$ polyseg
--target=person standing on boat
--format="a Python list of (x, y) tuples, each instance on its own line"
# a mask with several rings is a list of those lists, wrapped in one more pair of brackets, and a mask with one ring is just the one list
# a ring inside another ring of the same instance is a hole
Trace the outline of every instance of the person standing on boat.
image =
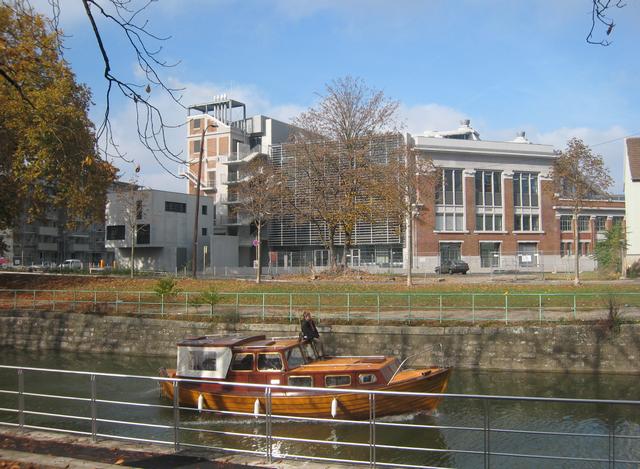
[(301, 321), (302, 335), (304, 340), (311, 342), (315, 349), (317, 354), (321, 357), (324, 356), (324, 352), (323, 345), (320, 339), (319, 333), (314, 321), (311, 316), (310, 312), (306, 311), (303, 314), (302, 323)]

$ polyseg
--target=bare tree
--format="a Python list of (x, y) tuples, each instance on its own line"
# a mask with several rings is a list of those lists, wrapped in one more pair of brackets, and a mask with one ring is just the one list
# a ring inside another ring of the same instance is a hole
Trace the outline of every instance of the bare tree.
[[(623, 0), (592, 0), (591, 22), (591, 26), (588, 34), (586, 38), (587, 43), (604, 46), (609, 46), (611, 43), (608, 38), (612, 33), (615, 26), (614, 20), (607, 15), (611, 10), (624, 8), (627, 3)], [(604, 32), (605, 38), (599, 40), (595, 38), (596, 30), (604, 27)]]
[[(390, 100), (380, 91), (371, 89), (360, 79), (348, 76), (337, 79), (326, 85), (324, 94), (319, 94), (320, 102), (294, 119), (293, 145), (287, 148), (295, 157), (296, 198), (291, 208), (297, 219), (314, 224), (324, 245), (328, 249), (331, 268), (336, 268), (336, 241), (342, 234), (345, 242), (345, 254), (350, 244), (357, 221), (369, 215), (369, 205), (365, 188), (370, 179), (369, 172), (374, 162), (371, 157), (372, 141), (382, 134), (396, 129), (398, 102)], [(343, 258), (343, 266), (346, 261), (346, 254)]]
[(139, 165), (135, 169), (136, 176), (126, 183), (119, 183), (114, 190), (117, 206), (116, 217), (124, 223), (125, 229), (129, 236), (130, 250), (130, 277), (133, 278), (135, 270), (135, 248), (137, 244), (137, 238), (142, 231), (147, 229), (148, 225), (141, 223), (147, 213), (147, 194), (141, 190), (137, 180), (137, 175), (139, 172)]
[[(177, 126), (167, 123), (160, 110), (153, 102), (152, 92), (156, 90), (169, 97), (180, 106), (181, 90), (171, 87), (161, 76), (161, 70), (178, 64), (168, 62), (161, 57), (162, 43), (171, 38), (157, 35), (151, 31), (149, 21), (145, 16), (153, 0), (82, 0), (86, 17), (91, 27), (103, 65), (103, 75), (107, 83), (103, 120), (97, 127), (96, 138), (100, 143), (100, 149), (104, 159), (116, 157), (132, 162), (121, 152), (113, 134), (111, 120), (111, 106), (113, 89), (117, 90), (134, 104), (137, 120), (137, 133), (140, 141), (146, 149), (150, 151), (160, 166), (173, 175), (167, 166), (168, 163), (183, 163), (180, 151), (173, 151), (167, 142), (166, 130)], [(142, 77), (136, 84), (113, 69), (109, 48), (105, 41), (104, 32), (111, 27), (122, 36), (128, 45), (142, 73)], [(0, 63), (0, 78), (14, 88), (30, 108), (37, 108), (37, 104), (29, 96), (33, 92), (7, 63)], [(48, 0), (52, 11), (49, 20), (56, 35), (56, 46), (60, 55), (64, 55), (63, 35), (59, 28), (59, 20), (61, 11), (66, 5), (59, 0)], [(43, 18), (34, 12), (27, 0), (8, 0), (2, 4), (23, 15), (28, 15), (34, 18)]]
[(432, 160), (414, 149), (411, 137), (407, 135), (405, 144), (399, 146), (397, 151), (391, 155), (389, 162), (385, 165), (379, 167), (379, 175), (372, 186), (372, 190), (375, 194), (379, 206), (387, 218), (396, 220), (398, 226), (406, 228), (407, 267), (407, 286), (412, 286), (414, 220), (418, 215), (421, 209), (425, 209), (425, 204), (421, 203), (421, 196), (420, 187), (433, 187), (439, 173)]
[(256, 262), (257, 266), (256, 283), (261, 283), (261, 253), (262, 229), (279, 211), (283, 185), (279, 174), (266, 159), (258, 157), (249, 163), (244, 171), (243, 180), (238, 184), (236, 194), (230, 192), (230, 196), (236, 195), (241, 212), (249, 217), (256, 228)]
[(594, 153), (581, 139), (573, 138), (568, 141), (566, 149), (557, 156), (553, 168), (553, 179), (556, 192), (560, 198), (566, 199), (570, 204), (573, 217), (573, 237), (575, 256), (575, 269), (574, 284), (580, 284), (579, 263), (580, 250), (579, 245), (579, 233), (578, 220), (586, 201), (595, 197), (606, 195), (609, 188), (612, 184), (613, 180), (601, 156)]

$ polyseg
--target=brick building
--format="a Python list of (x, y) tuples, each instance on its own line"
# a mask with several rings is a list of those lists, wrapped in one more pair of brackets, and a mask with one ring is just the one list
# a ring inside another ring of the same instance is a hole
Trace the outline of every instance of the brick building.
[[(418, 216), (415, 231), (414, 264), (418, 270), (431, 271), (445, 259), (463, 259), (469, 263), (471, 272), (487, 272), (498, 270), (563, 271), (572, 269), (574, 253), (570, 212), (566, 203), (555, 196), (551, 174), (556, 155), (552, 146), (530, 143), (522, 131), (514, 141), (504, 142), (481, 141), (478, 132), (471, 127), (469, 121), (463, 121), (459, 129), (445, 132), (429, 132), (415, 138), (415, 147), (423, 157), (430, 158), (441, 171), (440, 180), (435, 187), (425, 187), (421, 195), (424, 205)], [(589, 201), (578, 221), (581, 254), (585, 256), (592, 254), (594, 245), (612, 223), (622, 221), (624, 214), (624, 199), (619, 197)], [(582, 270), (594, 270), (595, 264), (591, 257), (583, 257), (580, 262)]]

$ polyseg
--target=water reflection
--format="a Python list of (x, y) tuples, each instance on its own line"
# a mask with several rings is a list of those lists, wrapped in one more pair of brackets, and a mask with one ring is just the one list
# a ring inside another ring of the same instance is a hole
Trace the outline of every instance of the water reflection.
[[(608, 467), (609, 453), (615, 454), (617, 468), (637, 466), (623, 461), (640, 460), (640, 411), (637, 407), (584, 404), (491, 401), (488, 405), (475, 399), (446, 398), (434, 414), (419, 413), (381, 419), (376, 428), (376, 460), (389, 463), (473, 468), (484, 466), (484, 450), (487, 445), (493, 453), (490, 460), (491, 467), (541, 467), (592, 468)], [(617, 375), (499, 372), (479, 372), (455, 370), (450, 381), (450, 393), (637, 400), (636, 375)], [(97, 377), (98, 398), (116, 402), (98, 404), (98, 417), (110, 421), (99, 423), (98, 432), (104, 435), (124, 435), (169, 442), (173, 439), (173, 414), (171, 403), (161, 398), (158, 385), (154, 380), (138, 379), (125, 381), (116, 377)], [(325, 423), (273, 419), (274, 437), (290, 438), (298, 441), (274, 441), (272, 454), (312, 455), (331, 458), (369, 460), (369, 428), (367, 424)], [(182, 443), (265, 451), (265, 420), (253, 417), (235, 418), (194, 411), (180, 412)], [(2, 350), (0, 364), (154, 376), (159, 367), (168, 365), (171, 360), (164, 358), (41, 352), (36, 354)], [(25, 390), (32, 392), (90, 398), (89, 377), (69, 374), (53, 375), (41, 372), (25, 372)], [(90, 417), (89, 401), (56, 400), (54, 411), (51, 400), (27, 395), (25, 405), (28, 410)], [(48, 417), (43, 415), (28, 415), (26, 424), (58, 427), (90, 433), (90, 422)], [(603, 462), (569, 461), (512, 457), (507, 454), (516, 453), (599, 459)], [(0, 370), (1, 389), (17, 390), (17, 373), (13, 370)], [(17, 408), (17, 395), (0, 395), (0, 407)], [(160, 408), (123, 406), (116, 401), (165, 406)], [(0, 411), (0, 420), (8, 422), (17, 422), (15, 414)], [(125, 425), (123, 420), (156, 424), (153, 428)], [(616, 433), (615, 447), (611, 446), (610, 432)], [(485, 421), (491, 428), (488, 438), (484, 431)], [(504, 429), (517, 430), (523, 433), (505, 433)], [(307, 443), (307, 439), (321, 440), (323, 443)], [(344, 446), (346, 441), (360, 446)], [(579, 436), (559, 435), (569, 432)], [(397, 424), (412, 425), (403, 429)]]

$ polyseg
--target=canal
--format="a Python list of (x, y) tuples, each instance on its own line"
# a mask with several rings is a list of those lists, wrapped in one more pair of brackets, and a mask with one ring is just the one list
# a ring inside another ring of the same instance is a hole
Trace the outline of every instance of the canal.
[[(578, 468), (610, 468), (608, 460), (612, 454), (618, 468), (638, 466), (624, 461), (640, 460), (640, 408), (636, 406), (556, 403), (492, 401), (488, 404), (477, 400), (451, 397), (444, 400), (436, 412), (430, 415), (419, 413), (380, 420), (376, 428), (376, 443), (383, 445), (415, 449), (377, 448), (376, 460), (394, 464), (467, 468), (484, 467), (485, 458), (481, 453), (488, 443), (495, 454), (489, 460), (490, 467), (531, 468), (545, 467)], [(453, 370), (448, 392), (454, 394), (470, 394), (628, 400), (639, 400), (637, 375), (629, 375)], [(274, 441), (273, 457), (283, 454), (312, 455), (331, 458), (369, 460), (369, 424), (281, 421), (273, 420), (273, 435), (293, 438), (323, 440), (318, 443)], [(173, 367), (172, 359), (164, 358), (98, 354), (77, 354), (46, 351), (19, 352), (11, 349), (0, 349), (0, 364), (83, 371), (155, 376), (161, 366)], [(189, 429), (180, 433), (181, 442), (197, 445), (258, 450), (264, 449), (264, 420), (252, 417), (236, 418), (201, 414), (196, 411), (181, 411), (181, 424)], [(122, 420), (168, 425), (174, 421), (172, 408), (132, 407), (106, 403), (98, 405), (98, 417), (110, 421), (99, 423), (98, 433), (172, 442), (173, 430), (120, 424)], [(155, 381), (104, 377), (97, 377), (97, 399), (171, 405), (160, 396), (159, 389)], [(26, 371), (24, 376), (25, 392), (80, 397), (90, 397), (90, 383), (87, 376)], [(88, 416), (88, 402), (27, 396), (24, 403), (27, 410)], [(63, 428), (78, 431), (90, 431), (90, 422), (26, 415), (25, 424)], [(15, 370), (0, 369), (0, 390), (17, 390), (17, 374)], [(573, 461), (516, 457), (505, 453), (601, 459), (602, 462)], [(17, 408), (17, 395), (0, 394), (0, 408)], [(15, 413), (0, 410), (0, 422), (18, 422)], [(347, 447), (339, 444), (344, 441), (363, 443), (361, 447)], [(488, 440), (482, 429), (488, 420), (491, 430)], [(245, 435), (220, 435), (218, 431), (240, 433)], [(518, 432), (503, 432), (504, 428)]]

